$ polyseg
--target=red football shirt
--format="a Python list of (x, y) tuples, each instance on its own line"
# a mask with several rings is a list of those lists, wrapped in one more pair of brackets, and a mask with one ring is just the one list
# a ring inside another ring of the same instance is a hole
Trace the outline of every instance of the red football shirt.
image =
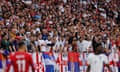
[(9, 72), (9, 71), (12, 65), (14, 72), (29, 72), (29, 68), (31, 65), (33, 72), (34, 72), (34, 67), (32, 57), (29, 53), (23, 52), (15, 52), (15, 53), (10, 55), (10, 64), (8, 65), (7, 72)]

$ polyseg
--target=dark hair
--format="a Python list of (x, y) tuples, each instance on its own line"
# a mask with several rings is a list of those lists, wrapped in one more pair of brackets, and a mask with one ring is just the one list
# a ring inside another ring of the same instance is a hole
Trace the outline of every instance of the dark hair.
[(2, 34), (2, 38), (3, 38), (8, 34), (4, 33)]
[(102, 46), (102, 43), (97, 43), (96, 49), (97, 48)]
[(102, 43), (96, 43), (96, 45), (93, 49), (93, 51), (95, 51), (100, 47), (102, 47)]
[(25, 45), (24, 41), (20, 41), (18, 44), (19, 49), (20, 48)]

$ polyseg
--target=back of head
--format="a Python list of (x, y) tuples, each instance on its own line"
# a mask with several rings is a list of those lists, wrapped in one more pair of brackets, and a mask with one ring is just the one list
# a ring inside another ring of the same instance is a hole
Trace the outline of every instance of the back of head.
[(26, 49), (26, 45), (25, 45), (24, 41), (20, 41), (18, 44), (19, 49)]

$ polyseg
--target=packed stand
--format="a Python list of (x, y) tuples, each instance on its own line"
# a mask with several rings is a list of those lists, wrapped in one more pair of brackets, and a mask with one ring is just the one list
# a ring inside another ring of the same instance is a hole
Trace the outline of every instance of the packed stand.
[(1, 53), (6, 54), (6, 57), (9, 53), (14, 52), (18, 51), (18, 44), (20, 41), (24, 41), (27, 47), (26, 51), (30, 53), (33, 53), (37, 51), (40, 52), (45, 52), (62, 53), (66, 54), (73, 51), (74, 50), (82, 55), (88, 56), (86, 55), (94, 51), (97, 45), (97, 44), (102, 43), (103, 48), (101, 48), (103, 51), (107, 56), (111, 55), (113, 56), (110, 56), (112, 60), (115, 59), (113, 55), (117, 53), (117, 56), (116, 63), (120, 61), (120, 9), (120, 4), (119, 6), (120, 1), (118, 0), (0, 0), (0, 45)]

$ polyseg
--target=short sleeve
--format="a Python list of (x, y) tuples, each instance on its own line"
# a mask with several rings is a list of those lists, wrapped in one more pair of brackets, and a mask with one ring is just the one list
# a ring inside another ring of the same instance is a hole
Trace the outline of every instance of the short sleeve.
[(92, 57), (90, 53), (87, 58), (87, 64), (90, 65), (91, 63), (91, 57)]
[(109, 64), (109, 63), (108, 59), (106, 55), (103, 55), (103, 60), (105, 64)]

